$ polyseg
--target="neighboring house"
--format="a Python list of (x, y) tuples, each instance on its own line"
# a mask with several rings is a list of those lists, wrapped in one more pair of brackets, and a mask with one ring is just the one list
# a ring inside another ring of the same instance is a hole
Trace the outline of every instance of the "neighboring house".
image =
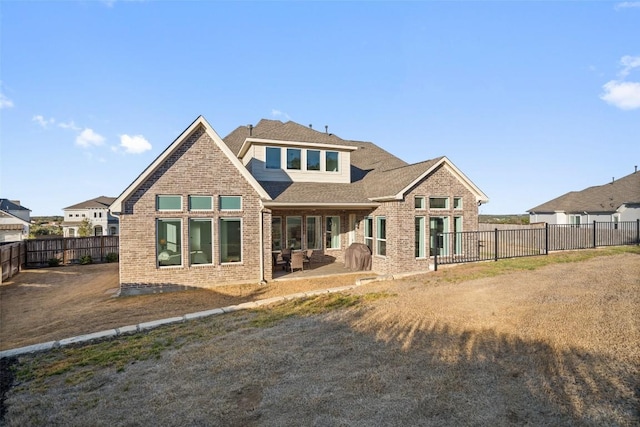
[(478, 206), (488, 200), (486, 195), (444, 156), (410, 165), (370, 142), (347, 140), (291, 122), (262, 120), (255, 126), (240, 126), (222, 140), (203, 117), (199, 117), (158, 157), (138, 177), (111, 205), (111, 211), (120, 217), (120, 288), (174, 285), (208, 287), (230, 283), (263, 282), (272, 279), (273, 256), (284, 248), (313, 249), (312, 259), (344, 261), (344, 252), (353, 242), (366, 243), (373, 252), (372, 269), (379, 274), (428, 270), (431, 253), (438, 249), (442, 254), (459, 250), (455, 244), (437, 248), (434, 232), (476, 230), (478, 222)]
[(63, 209), (64, 217), (62, 225), (64, 237), (79, 237), (79, 230), (83, 220), (87, 219), (91, 222), (92, 236), (115, 235), (119, 235), (119, 223), (118, 218), (112, 215), (109, 211), (109, 206), (117, 198), (111, 197), (102, 196), (89, 200), (67, 207)]
[(30, 225), (30, 216), (31, 210), (21, 205), (19, 200), (0, 199), (0, 242), (12, 242), (21, 241), (28, 238)]
[(545, 222), (551, 224), (577, 224), (590, 223), (594, 221), (601, 222), (611, 222), (634, 221), (640, 218), (640, 174), (637, 169), (633, 173), (622, 178), (603, 185), (590, 187), (583, 190), (570, 192), (527, 211), (530, 215), (530, 222)]

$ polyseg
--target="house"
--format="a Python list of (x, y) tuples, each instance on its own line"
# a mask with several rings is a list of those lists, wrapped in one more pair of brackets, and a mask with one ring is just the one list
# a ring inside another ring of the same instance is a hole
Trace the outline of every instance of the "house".
[(114, 235), (119, 235), (119, 222), (118, 218), (110, 213), (109, 207), (116, 198), (112, 197), (101, 196), (64, 208), (63, 211), (63, 222), (62, 224), (64, 237), (79, 237), (79, 229), (85, 219), (89, 220), (91, 229), (91, 236)]
[(31, 210), (21, 205), (19, 200), (10, 200), (2, 198), (0, 201), (0, 243), (5, 242), (12, 242), (21, 241), (28, 238), (30, 225), (30, 216)]
[(174, 285), (208, 287), (231, 283), (256, 283), (272, 280), (274, 256), (284, 249), (312, 249), (312, 261), (343, 261), (345, 250), (354, 242), (367, 244), (373, 253), (372, 270), (380, 274), (429, 270), (430, 254), (457, 251), (455, 245), (436, 244), (433, 232), (475, 230), (478, 223), (478, 206), (488, 201), (487, 196), (445, 156), (410, 165), (370, 142), (346, 140), (290, 121), (262, 120), (255, 126), (240, 126), (222, 140), (203, 117), (199, 117), (135, 179), (111, 205), (111, 211), (120, 217), (120, 289)]
[(587, 188), (581, 191), (572, 191), (526, 211), (530, 214), (530, 222), (545, 222), (551, 224), (571, 224), (575, 225), (594, 222), (610, 222), (635, 221), (640, 218), (640, 175), (635, 169), (634, 173), (606, 184)]

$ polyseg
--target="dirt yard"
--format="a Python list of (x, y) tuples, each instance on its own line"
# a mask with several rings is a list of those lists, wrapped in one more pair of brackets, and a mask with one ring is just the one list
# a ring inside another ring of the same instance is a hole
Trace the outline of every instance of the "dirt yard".
[(129, 297), (114, 297), (118, 289), (118, 264), (113, 263), (24, 270), (0, 286), (0, 350), (57, 340), (84, 334), (216, 308), (314, 289), (321, 289), (354, 284), (357, 278), (372, 275), (360, 273), (308, 280), (275, 281), (265, 286), (255, 285), (230, 286), (220, 287), (213, 290), (196, 290)]
[[(256, 323), (262, 312), (240, 312), (158, 329), (143, 335), (155, 345), (167, 345), (157, 358), (132, 362), (123, 367), (64, 368), (65, 350), (34, 356), (20, 356), (21, 369), (28, 369), (29, 364), (60, 366), (59, 373), (32, 383), (17, 384), (7, 393), (5, 425), (121, 425), (326, 426), (487, 425), (498, 426), (521, 425), (640, 426), (640, 252), (555, 263), (494, 273), (492, 269), (509, 262), (462, 266), (405, 280), (379, 282), (356, 288), (351, 295), (379, 295), (358, 305), (315, 315), (285, 317), (271, 324)], [(128, 323), (139, 322), (134, 313), (182, 296), (167, 295), (112, 299), (103, 287), (103, 301), (94, 305), (103, 318), (119, 307), (130, 316)], [(258, 291), (246, 289), (246, 295), (224, 296), (234, 303)], [(37, 313), (43, 321), (65, 316)], [(94, 320), (90, 329), (104, 328)], [(35, 279), (29, 285), (43, 290)], [(60, 269), (60, 274), (75, 270)], [(186, 305), (180, 309), (197, 310)]]

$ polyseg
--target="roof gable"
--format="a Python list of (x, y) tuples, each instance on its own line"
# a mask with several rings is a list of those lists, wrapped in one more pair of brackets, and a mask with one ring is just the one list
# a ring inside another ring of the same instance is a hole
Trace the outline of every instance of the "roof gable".
[(25, 210), (29, 211), (31, 210), (27, 208), (8, 199), (4, 198), (0, 199), (0, 210), (7, 212), (10, 211), (14, 211)]
[(261, 198), (269, 200), (270, 196), (260, 185), (244, 166), (236, 156), (204, 118), (200, 116), (179, 136), (137, 177), (110, 206), (111, 212), (122, 212), (122, 206), (125, 200), (150, 177), (157, 168), (188, 139), (190, 135), (200, 127), (203, 127), (205, 132), (238, 170), (260, 196)]
[(114, 197), (101, 196), (85, 201), (79, 203), (65, 208), (63, 210), (88, 209), (102, 209), (107, 208), (117, 199)]

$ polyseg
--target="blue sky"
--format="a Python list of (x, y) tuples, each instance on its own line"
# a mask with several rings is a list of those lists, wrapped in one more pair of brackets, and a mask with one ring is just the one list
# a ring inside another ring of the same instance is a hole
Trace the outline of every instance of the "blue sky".
[(223, 138), (237, 126), (257, 123), (262, 118), (291, 120), (350, 139), (371, 141), (411, 163), (445, 155), (488, 195), (491, 201), (480, 209), (483, 214), (520, 213), (569, 191), (600, 185), (631, 173), (640, 162), (640, 2), (509, 2), (503, 1), (375, 2), (51, 1), (1, 1), (0, 10), (0, 197), (18, 199), (36, 215), (61, 215), (64, 207), (99, 196), (117, 196), (198, 116), (202, 114)]

